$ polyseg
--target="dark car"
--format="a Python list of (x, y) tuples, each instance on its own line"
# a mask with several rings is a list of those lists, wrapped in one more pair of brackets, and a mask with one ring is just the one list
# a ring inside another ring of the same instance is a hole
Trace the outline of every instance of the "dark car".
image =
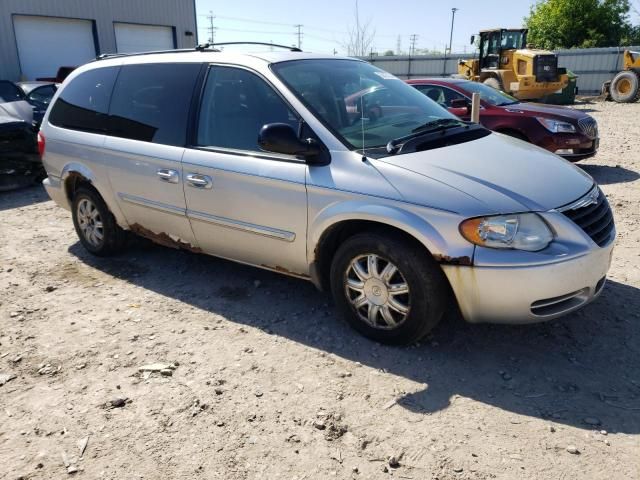
[(53, 96), (57, 91), (59, 84), (50, 82), (40, 81), (27, 81), (15, 83), (21, 89), (24, 94), (24, 99), (34, 107), (34, 119), (39, 125)]
[(479, 93), (481, 98), (480, 123), (488, 129), (522, 139), (555, 153), (571, 161), (578, 161), (592, 156), (597, 152), (599, 141), (597, 122), (589, 115), (581, 111), (569, 108), (535, 103), (523, 102), (505, 93), (481, 83), (458, 79), (415, 79), (406, 81), (411, 85), (464, 120), (470, 120), (470, 101), (473, 93)]
[(40, 180), (46, 176), (38, 151), (37, 142), (37, 125), (34, 121), (34, 109), (24, 98), (24, 93), (12, 82), (0, 81), (0, 191), (3, 191), (28, 185)]

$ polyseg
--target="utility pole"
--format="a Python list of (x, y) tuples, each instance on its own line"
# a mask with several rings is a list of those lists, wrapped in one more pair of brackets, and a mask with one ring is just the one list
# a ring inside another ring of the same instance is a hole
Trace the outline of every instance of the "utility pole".
[(415, 49), (418, 36), (417, 34), (411, 34), (410, 37), (410, 48), (409, 55), (414, 55), (415, 53)]
[(398, 35), (397, 39), (396, 50), (395, 54), (397, 55), (401, 55), (401, 35)]
[(303, 25), (302, 24), (298, 24), (293, 26), (297, 29), (297, 34), (296, 32), (297, 38), (297, 48), (301, 49), (302, 41), (302, 29)]
[(209, 15), (207, 17), (209, 21), (210, 25), (208, 28), (209, 34), (209, 43), (211, 44), (215, 43), (215, 30), (217, 29), (214, 25), (214, 20), (215, 16), (214, 16), (212, 11), (209, 11)]
[(460, 10), (459, 9), (454, 7), (453, 9), (452, 7), (452, 19), (450, 35), (449, 50), (449, 54), (451, 54), (452, 50), (452, 38), (454, 26), (454, 23), (456, 11)]

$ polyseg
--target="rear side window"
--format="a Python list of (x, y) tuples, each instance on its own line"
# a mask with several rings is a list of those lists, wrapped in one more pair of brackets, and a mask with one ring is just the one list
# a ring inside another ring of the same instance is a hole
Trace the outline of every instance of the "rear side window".
[(197, 64), (142, 64), (122, 66), (114, 90), (110, 110), (109, 135), (137, 140), (177, 146), (185, 146), (188, 117), (191, 99), (201, 65)]
[(110, 97), (118, 71), (118, 67), (106, 67), (89, 70), (75, 77), (63, 90), (52, 108), (49, 118), (50, 123), (60, 127), (95, 133), (106, 133), (109, 103)]

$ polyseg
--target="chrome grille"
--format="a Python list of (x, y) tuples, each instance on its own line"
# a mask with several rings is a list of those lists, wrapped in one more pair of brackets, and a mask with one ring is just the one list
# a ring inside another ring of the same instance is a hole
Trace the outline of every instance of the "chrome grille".
[(605, 195), (598, 187), (594, 187), (588, 194), (577, 201), (559, 210), (581, 228), (597, 245), (601, 247), (607, 244), (615, 227), (613, 215), (610, 207)]
[(578, 124), (583, 133), (589, 137), (589, 138), (594, 139), (598, 137), (598, 128), (596, 120), (591, 117), (586, 117), (579, 120)]

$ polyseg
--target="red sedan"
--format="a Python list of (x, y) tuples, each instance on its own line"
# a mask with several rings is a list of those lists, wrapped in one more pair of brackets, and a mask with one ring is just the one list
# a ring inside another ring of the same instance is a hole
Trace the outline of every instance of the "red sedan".
[(568, 108), (534, 103), (522, 102), (511, 96), (481, 83), (458, 79), (417, 79), (407, 80), (408, 83), (456, 115), (465, 120), (470, 120), (470, 102), (473, 93), (479, 93), (481, 97), (480, 123), (488, 129), (522, 139), (555, 153), (571, 161), (578, 161), (592, 156), (597, 152), (599, 141), (597, 122), (589, 115), (581, 111)]

